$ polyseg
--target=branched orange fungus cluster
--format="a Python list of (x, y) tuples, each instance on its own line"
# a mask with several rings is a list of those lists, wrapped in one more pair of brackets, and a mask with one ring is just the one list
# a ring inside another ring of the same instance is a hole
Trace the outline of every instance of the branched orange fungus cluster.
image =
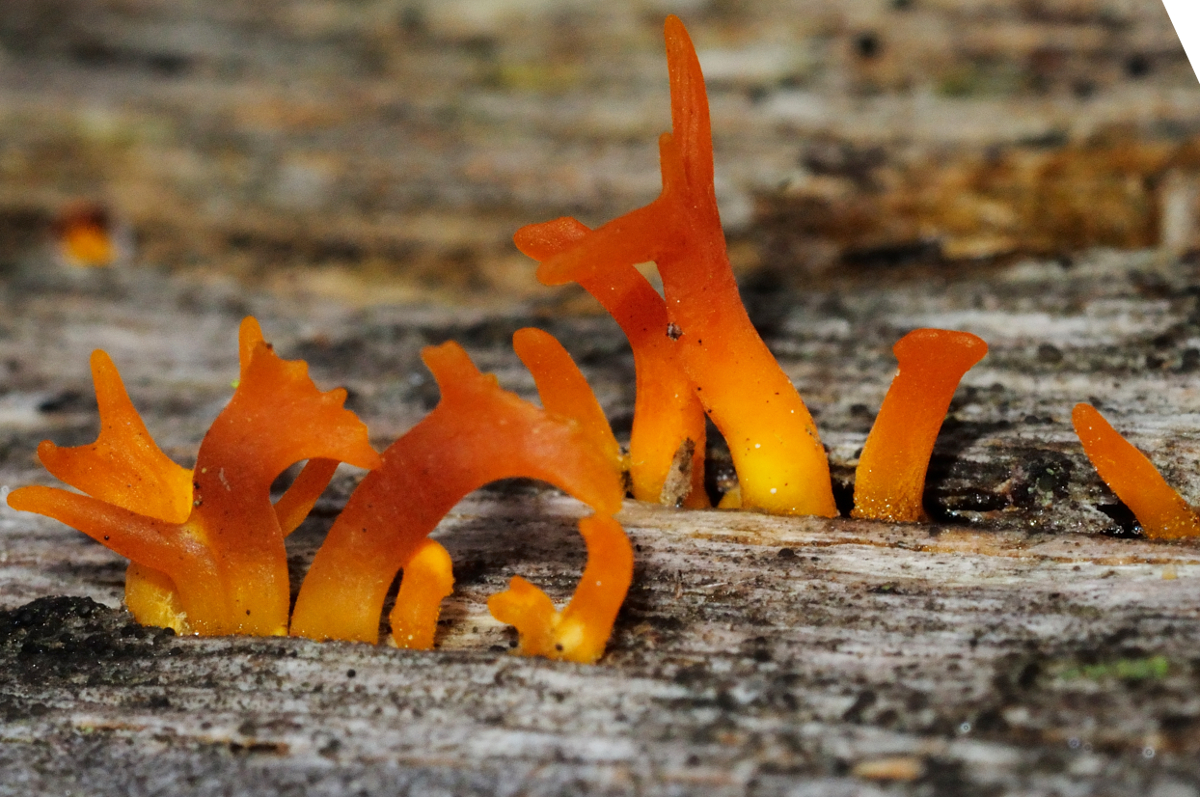
[[(628, 336), (635, 359), (637, 395), (630, 445), (630, 474), (636, 499), (674, 503), (674, 492), (664, 489), (682, 459), (688, 485), (684, 506), (703, 507), (704, 411), (712, 419), (729, 446), (739, 481), (738, 492), (724, 496), (721, 507), (757, 509), (776, 514), (836, 516), (827, 457), (805, 404), (752, 325), (742, 303), (728, 258), (716, 203), (708, 103), (696, 52), (681, 22), (672, 15), (664, 25), (671, 92), (672, 131), (661, 136), (659, 144), (663, 189), (655, 201), (593, 230), (570, 217), (524, 227), (513, 238), (520, 251), (539, 261), (538, 278), (547, 286), (576, 281), (605, 307)], [(855, 516), (906, 522), (919, 519), (925, 474), (934, 441), (960, 377), (986, 353), (986, 344), (971, 334), (939, 330), (917, 330), (895, 347), (902, 366), (866, 447), (858, 473), (865, 487), (856, 500)], [(633, 265), (653, 260), (665, 288), (661, 298)]]
[[(594, 661), (601, 653), (632, 577), (632, 550), (624, 533), (610, 516), (619, 510), (623, 496), (619, 466), (608, 440), (612, 432), (589, 423), (595, 398), (576, 391), (581, 377), (567, 356), (547, 365), (537, 383), (545, 405), (563, 408), (562, 414), (538, 408), (499, 388), (494, 378), (480, 373), (457, 343), (425, 349), (423, 357), (438, 382), (443, 396), (434, 410), (384, 452), (381, 465), (366, 476), (335, 522), (303, 582), (293, 615), (292, 634), (318, 639), (376, 640), (385, 595), (398, 570), (405, 570), (392, 620), (392, 641), (399, 647), (430, 648), (441, 599), (449, 593), (453, 582), (445, 550), (426, 538), (443, 516), (468, 492), (497, 479), (520, 476), (548, 481), (592, 507), (598, 515), (581, 523), (589, 558), (578, 592), (560, 615), (541, 591), (521, 579), (515, 579), (509, 591), (491, 599), (495, 615), (519, 628), (524, 651), (579, 661)], [(536, 348), (558, 349), (557, 343), (533, 329), (517, 334)], [(557, 647), (547, 652), (543, 640), (551, 639)]]
[[(127, 578), (127, 602), (138, 621), (206, 634), (284, 635), (288, 627), (289, 588), (284, 536), (298, 525), (326, 485), (338, 460), (369, 469), (380, 462), (367, 440), (367, 428), (343, 406), (345, 390), (321, 393), (308, 377), (305, 363), (282, 361), (264, 341), (256, 321), (246, 319), (240, 333), (241, 376), (233, 396), (202, 441), (193, 471), (174, 464), (154, 443), (133, 406), (109, 357), (98, 350), (91, 360), (103, 428), (95, 444), (65, 449), (44, 441), (37, 453), (49, 472), (85, 495), (38, 485), (14, 490), (7, 499), (11, 507), (53, 517), (84, 532), (132, 561)], [(289, 465), (308, 459), (305, 472), (276, 506), (270, 503), (270, 485)]]
[[(453, 591), (450, 555), (428, 535), (463, 496), (497, 478), (528, 477), (551, 483), (594, 510), (578, 524), (588, 552), (584, 573), (568, 605), (559, 611), (545, 592), (518, 576), (487, 604), (494, 617), (517, 628), (522, 653), (587, 663), (601, 657), (633, 575), (633, 548), (614, 516), (621, 509), (626, 475), (635, 499), (691, 508), (710, 506), (704, 483), (707, 414), (729, 444), (741, 488), (722, 497), (721, 505), (795, 515), (836, 516), (827, 458), (807, 407), (749, 321), (729, 264), (715, 199), (709, 113), (699, 62), (682, 22), (671, 16), (665, 22), (673, 130), (659, 138), (663, 191), (654, 202), (593, 230), (570, 217), (524, 227), (514, 235), (518, 249), (539, 262), (538, 279), (549, 285), (576, 282), (597, 299), (619, 324), (631, 343), (636, 371), (635, 413), (628, 455), (624, 455), (592, 390), (564, 348), (547, 332), (525, 328), (514, 335), (514, 349), (533, 375), (543, 407), (523, 401), (477, 370), (458, 343), (427, 347), (421, 354), (442, 391), (438, 406), (379, 456), (370, 445), (365, 425), (343, 406), (345, 390), (319, 391), (308, 377), (306, 364), (279, 359), (252, 318), (242, 322), (239, 341), (240, 378), (232, 398), (204, 438), (192, 471), (173, 463), (152, 441), (106, 353), (91, 357), (102, 428), (95, 443), (70, 449), (43, 442), (37, 453), (49, 472), (80, 493), (35, 485), (9, 495), (11, 507), (57, 518), (129, 558), (125, 600), (138, 621), (198, 634), (257, 634), (377, 642), (386, 594), (401, 573), (395, 607), (390, 615), (391, 643), (400, 648), (432, 648), (442, 601)], [(859, 459), (852, 516), (894, 522), (919, 521), (929, 457), (958, 382), (988, 352), (985, 342), (966, 332), (919, 328), (895, 344), (899, 368)], [(1200, 519), (1143, 457), (1086, 404), (1076, 407), (1075, 425), (1089, 458), (1154, 538), (1192, 536), (1200, 532)], [(333, 524), (309, 569), (291, 614), (284, 538), (305, 519), (341, 462), (369, 470)], [(270, 485), (287, 467), (307, 463), (282, 497), (272, 505)], [(661, 297), (634, 265), (653, 260), (665, 286)]]
[[(133, 406), (109, 357), (99, 350), (91, 357), (102, 428), (95, 444), (65, 449), (44, 441), (37, 453), (49, 472), (84, 494), (39, 485), (14, 490), (7, 499), (13, 508), (47, 515), (77, 528), (130, 560), (125, 601), (139, 622), (196, 634), (289, 634), (289, 588), (284, 538), (304, 520), (341, 461), (371, 470), (336, 521), (304, 581), (290, 624), (291, 635), (376, 642), (384, 596), (399, 570), (404, 572), (391, 620), (393, 641), (400, 647), (432, 648), (440, 604), (454, 582), (446, 550), (426, 536), (463, 495), (495, 479), (519, 476), (546, 480), (592, 506), (598, 514), (580, 523), (589, 556), (579, 591), (561, 613), (541, 590), (520, 578), (491, 602), (497, 616), (519, 628), (524, 653), (593, 662), (602, 652), (633, 575), (632, 548), (614, 515), (623, 498), (619, 447), (582, 375), (558, 342), (542, 331), (526, 329), (516, 335), (522, 358), (531, 363), (546, 410), (500, 389), (494, 378), (480, 373), (457, 343), (428, 348), (422, 353), (443, 392), (439, 407), (380, 456), (369, 446), (366, 426), (343, 406), (345, 390), (320, 392), (308, 377), (305, 363), (282, 361), (263, 340), (257, 322), (247, 318), (240, 333), (240, 377), (232, 399), (205, 436), (192, 471), (173, 463), (154, 443)], [(308, 460), (302, 472), (273, 506), (270, 485), (289, 465)]]

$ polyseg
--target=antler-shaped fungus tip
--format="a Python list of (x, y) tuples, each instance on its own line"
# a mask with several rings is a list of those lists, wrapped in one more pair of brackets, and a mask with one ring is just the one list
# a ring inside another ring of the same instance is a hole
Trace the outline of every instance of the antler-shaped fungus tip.
[(1073, 425), (1087, 455), (1102, 479), (1136, 516), (1147, 537), (1154, 539), (1175, 539), (1200, 535), (1200, 519), (1195, 511), (1165, 480), (1146, 456), (1119, 434), (1095, 408), (1081, 402), (1075, 406), (1072, 415)]
[(421, 349), (420, 357), (435, 379), (443, 402), (452, 397), (465, 395), (484, 388), (489, 384), (496, 385), (494, 378), (479, 371), (461, 345), (454, 341), (448, 341), (441, 344), (428, 346)]
[(935, 329), (920, 329), (909, 333), (894, 345), (893, 351), (899, 362), (899, 370), (890, 387), (862, 453), (856, 473), (854, 517), (899, 522), (914, 522), (923, 518), (922, 497), (929, 460), (939, 431), (956, 389), (963, 375), (987, 354), (987, 344), (975, 335), (965, 332)]
[[(678, 148), (690, 187), (695, 190), (712, 191), (714, 169), (709, 108), (703, 75), (694, 45), (683, 23), (677, 16), (669, 15), (664, 24), (664, 30), (671, 96), (672, 133)], [(660, 148), (670, 143), (669, 139), (665, 142), (660, 141)]]
[(100, 419), (100, 431), (95, 443), (63, 449), (47, 439), (38, 445), (38, 457), (51, 474), (65, 483), (95, 498), (154, 518), (177, 523), (186, 519), (191, 509), (191, 473), (168, 458), (155, 443), (129, 398), (119, 374), (110, 357), (103, 350), (95, 350), (90, 359)]
[(544, 330), (528, 327), (518, 330), (513, 337), (513, 344), (516, 354), (533, 376), (544, 408), (549, 411), (574, 420), (589, 439), (613, 464), (618, 471), (622, 470), (623, 464), (620, 448), (602, 408), (590, 386), (570, 355), (558, 340)]
[[(591, 230), (573, 217), (566, 216), (548, 221), (526, 225), (514, 232), (513, 241), (519, 251), (540, 263), (569, 250), (583, 239)], [(573, 268), (551, 273), (540, 267), (537, 273), (538, 279), (547, 285), (564, 284), (586, 278), (600, 269), (600, 263), (593, 259), (572, 262)], [(552, 277), (554, 281), (545, 281)]]
[(258, 344), (265, 342), (261, 326), (253, 316), (246, 316), (239, 326), (238, 341), (239, 367), (239, 380), (246, 378), (246, 371), (250, 364), (254, 351)]

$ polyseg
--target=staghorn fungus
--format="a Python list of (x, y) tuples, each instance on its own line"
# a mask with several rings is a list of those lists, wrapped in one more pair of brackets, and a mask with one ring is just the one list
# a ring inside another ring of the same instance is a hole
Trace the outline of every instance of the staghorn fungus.
[(491, 597), (487, 603), (495, 619), (517, 627), (520, 637), (520, 653), (587, 663), (597, 661), (603, 653), (615, 619), (632, 580), (633, 552), (628, 538), (620, 525), (609, 516), (596, 515), (580, 520), (579, 528), (587, 547), (587, 562), (575, 593), (564, 610), (557, 612), (547, 595), (521, 577), (513, 577), (507, 590)]
[[(101, 433), (93, 445), (62, 449), (47, 441), (39, 446), (39, 456), (50, 472), (87, 495), (41, 486), (22, 487), (8, 495), (11, 508), (47, 515), (74, 527), (134, 562), (127, 577), (127, 597), (138, 620), (200, 634), (280, 635), (287, 631), (289, 592), (284, 535), (303, 519), (332, 474), (337, 460), (371, 469), (380, 459), (368, 443), (366, 428), (353, 413), (343, 408), (345, 390), (319, 391), (308, 376), (305, 362), (281, 360), (263, 340), (257, 322), (247, 317), (240, 329), (241, 378), (232, 398), (203, 439), (193, 471), (177, 466), (154, 444), (132, 404), (110, 359), (101, 350), (93, 354), (92, 367), (102, 419)], [(290, 465), (305, 460), (310, 462), (277, 507), (270, 503), (270, 483)]]
[(670, 15), (664, 24), (671, 93), (672, 131), (659, 137), (663, 189), (658, 199), (584, 235), (575, 244), (541, 262), (537, 276), (545, 285), (587, 281), (598, 271), (653, 260), (663, 280), (667, 314), (680, 360), (705, 409), (727, 441), (739, 477), (742, 506), (779, 514), (836, 516), (827, 458), (810, 414), (798, 394), (754, 328), (742, 304), (726, 251), (714, 190), (711, 132), (708, 105), (700, 66), (688, 34), (678, 18)]
[(584, 432), (619, 469), (623, 469), (624, 463), (620, 448), (602, 408), (584, 377), (566, 350), (558, 340), (545, 331), (530, 327), (518, 330), (513, 337), (513, 346), (516, 354), (532, 375), (545, 410), (576, 420)]
[[(580, 523), (588, 548), (588, 569), (604, 573), (600, 586), (583, 581), (560, 620), (544, 593), (538, 601), (540, 615), (533, 619), (517, 611), (522, 634), (553, 639), (552, 646), (526, 639), (522, 650), (575, 661), (593, 661), (602, 651), (632, 575), (632, 553), (621, 527), (607, 517), (620, 509), (623, 493), (619, 466), (597, 428), (537, 407), (500, 388), (494, 377), (480, 373), (460, 346), (452, 342), (424, 349), (422, 355), (443, 394), (436, 408), (383, 453), (381, 466), (367, 475), (350, 498), (318, 552), (301, 587), (293, 614), (291, 634), (313, 638), (376, 642), (385, 595), (397, 572), (403, 570), (396, 606), (390, 616), (394, 645), (411, 648), (431, 648), (440, 604), (454, 583), (443, 547), (426, 537), (463, 496), (494, 480), (519, 476), (547, 481), (592, 507), (599, 514)], [(546, 407), (569, 407), (580, 396), (561, 393), (562, 380), (537, 380)], [(509, 588), (527, 596), (542, 593), (520, 578)], [(502, 614), (512, 604), (508, 598), (497, 599)], [(537, 338), (526, 332), (526, 343)]]
[(987, 354), (987, 343), (971, 333), (936, 329), (918, 329), (904, 336), (893, 348), (899, 367), (862, 451), (855, 477), (853, 517), (898, 522), (915, 522), (923, 519), (922, 498), (926, 474), (933, 447), (954, 393), (963, 375)]
[[(628, 338), (635, 362), (636, 396), (629, 451), (629, 471), (633, 495), (637, 500), (696, 508), (710, 506), (704, 487), (704, 468), (706, 433), (704, 411), (691, 381), (683, 371), (671, 338), (665, 302), (640, 272), (629, 263), (614, 263), (612, 267), (578, 276), (579, 284), (607, 310)], [(547, 222), (525, 226), (515, 234), (514, 241), (520, 251), (539, 262), (550, 258), (585, 237), (591, 229), (569, 216)], [(683, 489), (672, 489), (671, 476), (678, 469)]]
[(1080, 403), (1073, 409), (1072, 422), (1086, 454), (1102, 479), (1136, 516), (1146, 536), (1152, 539), (1176, 539), (1200, 535), (1200, 518), (1193, 509), (1164, 479), (1147, 457), (1117, 432), (1092, 405)]

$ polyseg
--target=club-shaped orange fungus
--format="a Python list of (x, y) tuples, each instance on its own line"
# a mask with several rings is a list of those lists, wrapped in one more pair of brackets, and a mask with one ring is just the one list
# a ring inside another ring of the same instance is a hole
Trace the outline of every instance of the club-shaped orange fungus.
[[(585, 580), (564, 612), (544, 612), (548, 600), (530, 602), (525, 612), (505, 597), (496, 596), (504, 621), (516, 625), (522, 636), (522, 650), (574, 661), (592, 661), (601, 653), (632, 577), (632, 551), (623, 530), (607, 517), (619, 510), (623, 496), (620, 471), (604, 436), (574, 418), (540, 408), (499, 387), (494, 376), (479, 373), (459, 344), (450, 342), (424, 349), (421, 356), (438, 383), (442, 396), (436, 408), (382, 454), (383, 464), (367, 475), (348, 501), (309, 568), (293, 612), (291, 634), (313, 638), (376, 642), (386, 593), (397, 573), (403, 570), (396, 606), (390, 616), (392, 643), (405, 648), (431, 648), (441, 602), (453, 585), (449, 558), (441, 545), (426, 538), (446, 513), (468, 493), (499, 478), (526, 477), (548, 482), (593, 508), (598, 516), (581, 524), (588, 551)], [(561, 386), (560, 380), (538, 381), (545, 407), (572, 406), (573, 398), (550, 394)], [(523, 594), (539, 589), (515, 578), (512, 589)]]
[(1136, 516), (1146, 537), (1154, 539), (1176, 539), (1200, 535), (1200, 519), (1195, 511), (1164, 479), (1148, 458), (1118, 433), (1092, 405), (1081, 403), (1075, 406), (1072, 415), (1073, 425), (1086, 454), (1102, 479)]
[(923, 519), (922, 499), (927, 469), (935, 442), (955, 391), (963, 375), (987, 354), (987, 344), (977, 336), (965, 332), (935, 329), (917, 329), (904, 336), (893, 348), (899, 367), (862, 451), (856, 473), (852, 517), (897, 522), (915, 522)]
[[(693, 385), (678, 360), (674, 341), (668, 336), (669, 324), (665, 301), (632, 264), (620, 263), (579, 276), (579, 284), (609, 312), (629, 340), (635, 363), (636, 397), (629, 452), (629, 471), (633, 495), (637, 500), (704, 509), (710, 504), (704, 488), (705, 416)], [(570, 216), (521, 228), (513, 238), (519, 250), (539, 262), (549, 259), (585, 237), (591, 230)]]
[[(281, 360), (263, 340), (258, 323), (248, 317), (240, 328), (241, 377), (233, 396), (202, 441), (193, 471), (175, 464), (155, 445), (128, 397), (115, 367), (103, 351), (94, 352), (91, 363), (103, 427), (95, 444), (62, 449), (47, 441), (39, 446), (39, 457), (53, 475), (87, 495), (37, 485), (14, 490), (7, 499), (12, 508), (50, 516), (78, 529), (132, 561), (126, 584), (127, 601), (137, 620), (193, 633), (276, 635), (287, 631), (289, 591), (284, 535), (301, 522), (329, 480), (338, 460), (369, 469), (381, 461), (368, 442), (366, 426), (343, 406), (345, 390), (319, 391), (308, 376), (305, 362)], [(270, 502), (270, 485), (288, 466), (306, 459), (309, 463), (275, 507)]]
[(739, 479), (742, 506), (779, 514), (836, 516), (827, 458), (809, 412), (789, 380), (755, 330), (742, 303), (727, 255), (714, 191), (711, 131), (707, 98), (696, 52), (680, 20), (671, 15), (664, 26), (671, 93), (672, 132), (660, 137), (661, 194), (654, 202), (594, 229), (569, 248), (541, 262), (537, 276), (545, 285), (584, 281), (599, 270), (654, 260), (663, 281), (668, 319), (680, 360), (704, 407), (727, 441)]

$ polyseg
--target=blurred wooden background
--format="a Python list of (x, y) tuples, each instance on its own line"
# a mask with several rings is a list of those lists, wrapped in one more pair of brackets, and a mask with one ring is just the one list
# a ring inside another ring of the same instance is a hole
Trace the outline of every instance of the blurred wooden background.
[(134, 228), (138, 261), (181, 269), (219, 270), (278, 286), (357, 293), (364, 281), (402, 300), (433, 290), (518, 297), (538, 292), (508, 240), (520, 223), (570, 212), (596, 224), (652, 197), (658, 189), (654, 136), (669, 125), (660, 27), (666, 11), (683, 13), (700, 50), (713, 104), (719, 196), (741, 268), (822, 269), (853, 259), (990, 258), (1017, 252), (1057, 253), (1097, 245), (1184, 251), (1195, 246), (1200, 92), (1161, 4), (1144, 0), (807, 0), (725, 3), (359, 0), (258, 3), (149, 0), (7, 0), (0, 31), (0, 223), (9, 260), (72, 199), (97, 200)]

